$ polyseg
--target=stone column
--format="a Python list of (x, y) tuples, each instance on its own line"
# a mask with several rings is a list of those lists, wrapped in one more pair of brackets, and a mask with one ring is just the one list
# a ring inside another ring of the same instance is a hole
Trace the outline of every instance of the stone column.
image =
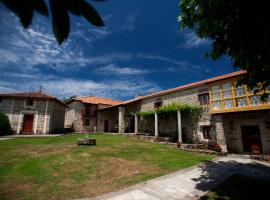
[(155, 114), (155, 137), (158, 137), (158, 115), (156, 111)]
[(221, 115), (219, 116), (215, 116), (215, 120), (216, 136), (217, 144), (219, 144), (222, 150), (222, 152), (227, 152), (227, 148), (225, 134), (223, 120)]
[(125, 107), (121, 107), (120, 105), (119, 109), (119, 113), (118, 126), (118, 132), (119, 134), (123, 134), (125, 131)]
[(135, 131), (134, 129), (135, 134), (138, 134), (138, 116), (139, 115), (135, 114)]
[(180, 110), (177, 110), (177, 118), (178, 132), (178, 140), (181, 144), (182, 142), (182, 127), (181, 118), (181, 114)]

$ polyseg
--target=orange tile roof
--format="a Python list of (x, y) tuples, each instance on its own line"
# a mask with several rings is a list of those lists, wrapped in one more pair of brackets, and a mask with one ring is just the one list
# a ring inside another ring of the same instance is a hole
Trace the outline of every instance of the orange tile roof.
[(74, 100), (78, 100), (84, 103), (97, 104), (101, 104), (113, 106), (119, 104), (123, 102), (121, 101), (113, 100), (111, 99), (98, 97), (92, 96), (84, 96), (80, 97), (76, 97), (72, 99)]
[(51, 100), (55, 100), (59, 103), (63, 104), (64, 106), (68, 106), (66, 105), (61, 101), (55, 97), (49, 95), (42, 92), (25, 92), (23, 93), (0, 93), (0, 97), (4, 97), (17, 98), (29, 98), (42, 99)]
[[(167, 94), (178, 91), (194, 87), (201, 85), (206, 84), (217, 81), (233, 77), (241, 75), (246, 74), (246, 71), (242, 70), (235, 72), (219, 76), (211, 78), (205, 80), (199, 81), (181, 86), (170, 89), (165, 90), (151, 94), (144, 96), (139, 97), (125, 101), (114, 106), (122, 105), (125, 105), (129, 103), (135, 102), (141, 100), (157, 96)], [(113, 107), (112, 105), (111, 107)], [(110, 108), (109, 106), (108, 108)], [(106, 109), (105, 107), (104, 109)]]

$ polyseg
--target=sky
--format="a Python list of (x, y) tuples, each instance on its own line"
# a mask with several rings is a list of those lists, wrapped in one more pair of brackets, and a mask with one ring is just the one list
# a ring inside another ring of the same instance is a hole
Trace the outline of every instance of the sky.
[(70, 37), (59, 47), (52, 33), (50, 19), (36, 13), (29, 29), (23, 29), (18, 18), (0, 3), (0, 93), (7, 92), (21, 92), (38, 91), (41, 85), (43, 91), (59, 98), (67, 98), (74, 95), (79, 96), (86, 96), (90, 95), (111, 98), (119, 100), (125, 100), (133, 98), (138, 95), (144, 95), (212, 77), (232, 72), (233, 70), (230, 59), (226, 57), (214, 61), (209, 58), (205, 58), (205, 54), (211, 49), (211, 41), (198, 38), (192, 30), (180, 30), (177, 18), (180, 12), (178, 6), (179, 0), (138, 0), (134, 1), (120, 0), (108, 0), (100, 2), (89, 1), (98, 11), (105, 23), (104, 27), (98, 28), (88, 23), (85, 19), (70, 15), (71, 23)]

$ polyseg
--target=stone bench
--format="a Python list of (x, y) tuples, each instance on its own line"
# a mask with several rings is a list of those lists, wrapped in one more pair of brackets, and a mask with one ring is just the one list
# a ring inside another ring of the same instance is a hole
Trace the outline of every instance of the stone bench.
[(77, 145), (96, 145), (96, 139), (94, 138), (81, 138), (77, 140)]

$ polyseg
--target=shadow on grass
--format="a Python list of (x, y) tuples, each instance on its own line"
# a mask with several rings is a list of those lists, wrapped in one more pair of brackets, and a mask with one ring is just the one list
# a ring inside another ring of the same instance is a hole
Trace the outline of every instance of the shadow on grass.
[(270, 191), (269, 189), (270, 185), (270, 181), (262, 180), (262, 179), (249, 176), (240, 174), (234, 174), (226, 180), (206, 194), (202, 197), (201, 196), (200, 200), (218, 200), (222, 199), (227, 200), (241, 200), (241, 199), (245, 200), (264, 199), (268, 199), (270, 195)]
[(270, 165), (266, 165), (258, 163), (252, 162), (246, 162), (246, 163), (230, 160), (232, 161), (206, 161), (203, 165), (199, 166), (200, 170), (202, 171), (202, 175), (198, 178), (193, 178), (192, 180), (197, 183), (196, 184), (195, 188), (198, 190), (206, 192), (212, 189), (219, 184), (230, 177), (235, 174), (239, 174), (255, 178), (259, 180), (270, 182)]

